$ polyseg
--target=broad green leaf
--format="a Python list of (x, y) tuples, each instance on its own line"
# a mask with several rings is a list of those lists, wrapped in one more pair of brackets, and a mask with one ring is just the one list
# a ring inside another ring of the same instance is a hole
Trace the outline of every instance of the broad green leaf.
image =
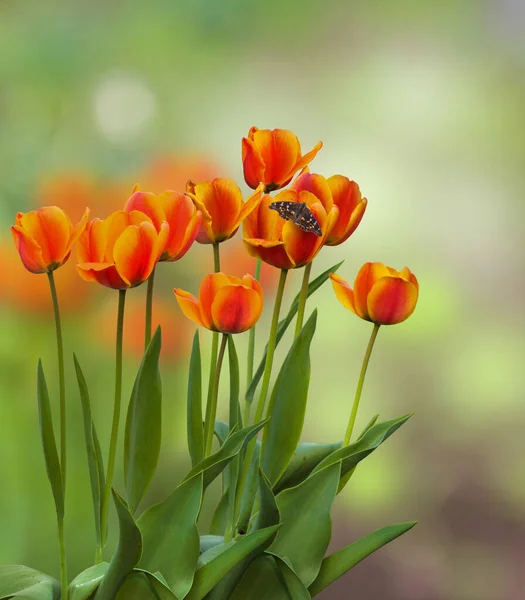
[(161, 347), (161, 331), (158, 327), (145, 352), (134, 384), (128, 408), (126, 423), (124, 449), (124, 474), (128, 502), (131, 512), (135, 513), (137, 507), (144, 495), (154, 474), (159, 458), (161, 443), (162, 417), (162, 387), (158, 364)]
[(226, 528), (226, 524), (228, 516), (229, 500), (229, 490), (227, 489), (221, 498), (214, 512), (211, 523), (210, 528), (210, 532), (212, 535), (223, 536)]
[(279, 528), (279, 525), (250, 533), (236, 541), (229, 542), (220, 546), (215, 546), (203, 554), (199, 559), (199, 566), (196, 572), (192, 588), (187, 596), (187, 600), (200, 600), (206, 596), (226, 575), (236, 565), (259, 548), (263, 547)]
[(20, 565), (0, 565), (0, 600), (5, 600), (11, 598), (15, 598), (19, 600), (59, 600), (61, 595), (60, 590), (60, 583), (51, 577), (47, 575), (27, 567)]
[(140, 567), (151, 572), (161, 572), (171, 589), (177, 597), (183, 598), (191, 587), (199, 555), (200, 540), (196, 525), (202, 502), (202, 476), (197, 476), (180, 484), (171, 495), (162, 502), (147, 509), (137, 521), (143, 537), (143, 553), (140, 562)]
[(41, 438), (46, 468), (47, 473), (51, 486), (58, 518), (62, 519), (64, 515), (64, 497), (63, 493), (61, 469), (55, 439), (48, 390), (43, 369), (41, 359), (38, 363), (37, 382), (37, 388), (38, 404)]
[(96, 434), (95, 427), (92, 417), (90, 397), (86, 381), (79, 363), (75, 354), (73, 354), (75, 368), (80, 395), (82, 409), (86, 449), (91, 490), (93, 503), (97, 545), (101, 544), (101, 499), (104, 489), (100, 487), (104, 475), (102, 472), (102, 479), (99, 473), (99, 464), (97, 458), (97, 450), (95, 446), (95, 438)]
[(221, 448), (214, 454), (203, 460), (190, 470), (184, 481), (187, 481), (201, 473), (204, 475), (204, 489), (221, 473), (226, 466), (267, 423), (268, 419), (253, 425), (230, 434), (230, 435)]
[(200, 537), (200, 554), (203, 554), (212, 548), (216, 546), (224, 544), (224, 537), (221, 535), (204, 535)]
[[(152, 587), (155, 591), (159, 600), (179, 600), (168, 587), (167, 583), (159, 572), (154, 574), (144, 571)], [(139, 571), (139, 569), (135, 569), (135, 571)]]
[(331, 523), (330, 510), (336, 495), (340, 474), (341, 467), (340, 463), (336, 463), (309, 476), (306, 480), (296, 487), (284, 490), (277, 497), (277, 504), (280, 511), (282, 525), (268, 551), (290, 562), (291, 566), (306, 586), (310, 585), (317, 575), (331, 537)]
[(142, 539), (141, 534), (137, 526), (129, 509), (122, 498), (118, 495), (116, 491), (112, 490), (114, 500), (117, 511), (119, 526), (119, 538), (116, 549), (113, 555), (108, 569), (95, 595), (95, 600), (114, 600), (117, 592), (128, 575), (137, 564), (140, 558), (142, 550)]
[(366, 536), (324, 559), (322, 563), (321, 568), (315, 580), (309, 587), (310, 593), (314, 597), (365, 558), (383, 546), (410, 530), (418, 522), (410, 522), (388, 526), (378, 530)]
[(117, 594), (115, 600), (159, 600), (158, 596), (145, 573), (135, 571), (128, 575)]
[(254, 519), (254, 524), (253, 529), (256, 530), (262, 529), (280, 523), (280, 515), (275, 496), (272, 491), (270, 483), (263, 472), (259, 468), (259, 509), (257, 514)]
[(373, 426), (360, 438), (354, 443), (338, 449), (317, 465), (313, 472), (313, 474), (329, 466), (342, 461), (341, 472), (342, 478), (362, 460), (375, 450), (412, 416), (412, 413), (399, 418), (379, 423)]
[(273, 489), (275, 494), (279, 493), (283, 490), (289, 488), (294, 487), (306, 479), (317, 465), (328, 456), (341, 447), (342, 442), (335, 442), (333, 443), (299, 443), (283, 475), (275, 485)]
[(258, 478), (259, 466), (260, 462), (259, 460), (261, 443), (260, 440), (256, 440), (256, 445), (250, 468), (244, 489), (238, 491), (241, 495), (240, 501), (239, 514), (237, 519), (236, 530), (239, 532), (245, 533), (248, 529), (248, 525), (258, 488), (259, 479)]
[[(294, 299), (291, 305), (287, 316), (279, 322), (277, 332), (276, 345), (279, 343), (291, 322), (292, 322), (298, 310), (300, 293), (298, 293)], [(249, 386), (245, 396), (247, 402), (252, 402), (258, 385), (264, 373), (268, 347), (266, 346), (260, 363)], [(337, 271), (344, 261), (343, 260), (322, 273), (308, 285), (307, 297), (309, 297), (329, 279), (329, 275)]]
[(193, 467), (204, 458), (204, 437), (202, 407), (202, 383), (201, 360), (199, 337), (198, 331), (196, 331), (194, 336), (190, 363), (188, 383), (187, 406), (187, 429), (188, 445), (192, 463)]
[(284, 581), (273, 557), (265, 554), (252, 561), (244, 572), (233, 593), (227, 600), (292, 600)]
[(306, 407), (310, 375), (310, 346), (315, 330), (318, 310), (314, 311), (293, 343), (277, 377), (269, 403), (269, 413), (272, 418), (264, 431), (261, 452), (261, 468), (272, 485), (282, 476), (296, 449), (301, 435)]
[(98, 587), (103, 578), (106, 574), (109, 567), (108, 562), (103, 562), (90, 567), (76, 576), (69, 586), (68, 591), (68, 600), (89, 600), (89, 599)]
[(276, 555), (272, 555), (274, 559), (284, 581), (289, 594), (292, 600), (312, 600), (309, 591), (295, 572), (288, 561)]
[[(338, 490), (338, 494), (344, 488), (352, 476), (358, 466), (356, 465), (348, 471), (343, 475), (341, 477)], [(375, 414), (369, 422), (365, 427), (359, 436), (357, 441), (361, 440), (364, 435), (375, 425), (379, 417), (379, 414)]]

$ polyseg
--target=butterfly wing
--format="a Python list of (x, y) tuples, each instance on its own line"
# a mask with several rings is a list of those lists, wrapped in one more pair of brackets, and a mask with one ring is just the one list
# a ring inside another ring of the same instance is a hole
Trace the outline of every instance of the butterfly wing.
[(278, 201), (272, 202), (269, 206), (270, 210), (275, 210), (283, 219), (295, 221), (299, 209), (301, 205), (299, 203), (290, 201)]
[(312, 233), (318, 236), (322, 236), (322, 231), (316, 218), (305, 203), (288, 201), (277, 201), (270, 204), (269, 208), (276, 211), (283, 219), (292, 221), (293, 222), (304, 231)]
[(316, 218), (308, 208), (307, 211), (302, 213), (296, 221), (295, 219), (295, 224), (299, 227), (306, 232), (311, 232), (318, 236), (322, 236), (322, 231), (318, 222)]

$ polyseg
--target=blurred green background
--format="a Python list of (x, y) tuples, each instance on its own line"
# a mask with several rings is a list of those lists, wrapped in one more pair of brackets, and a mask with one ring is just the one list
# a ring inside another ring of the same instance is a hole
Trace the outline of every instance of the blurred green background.
[[(413, 318), (398, 327), (382, 328), (370, 368), (358, 424), (363, 425), (377, 411), (385, 420), (415, 410), (411, 421), (360, 467), (334, 508), (333, 550), (386, 523), (419, 519), (416, 529), (361, 564), (321, 597), (403, 600), (522, 600), (525, 587), (524, 331), (524, 209), (525, 4), (517, 0), (378, 1), (304, 0), (253, 2), (235, 0), (72, 2), (1, 0), (0, 5), (0, 243), (0, 480), (0, 563), (22, 563), (58, 575), (54, 512), (40, 447), (35, 392), (36, 362), (42, 357), (52, 392), (57, 399), (54, 332), (45, 277), (28, 275), (20, 265), (8, 229), (17, 212), (57, 203), (77, 219), (87, 204), (101, 218), (124, 203), (138, 181), (144, 190), (184, 189), (185, 180), (230, 176), (243, 185), (239, 143), (250, 127), (292, 129), (307, 152), (319, 139), (325, 144), (311, 168), (327, 176), (340, 172), (357, 181), (370, 202), (358, 232), (342, 246), (325, 249), (314, 263), (314, 274), (345, 257), (340, 274), (351, 281), (361, 264), (372, 259), (413, 270), (420, 280), (420, 301)], [(185, 447), (185, 383), (192, 326), (183, 319), (170, 290), (175, 286), (196, 292), (200, 278), (212, 268), (210, 247), (194, 246), (183, 262), (161, 265), (154, 317), (164, 328), (165, 423), (162, 459), (147, 501), (159, 500), (172, 490), (188, 465)], [(307, 306), (320, 311), (314, 347), (312, 384), (304, 438), (315, 442), (342, 438), (370, 326), (341, 308), (327, 284)], [(115, 292), (79, 280), (72, 261), (56, 273), (64, 315), (66, 350), (78, 353), (90, 385), (100, 434), (107, 441), (112, 399)], [(93, 558), (93, 526), (78, 396), (69, 359), (67, 373), (70, 445), (67, 528), (70, 575), (88, 566)], [(143, 287), (130, 292), (126, 326), (126, 396), (141, 355)], [(241, 273), (254, 268), (237, 237), (221, 246), (226, 271)], [(276, 274), (265, 272), (267, 302), (263, 322), (268, 325)], [(290, 296), (298, 289), (301, 274), (293, 274)], [(206, 353), (211, 336), (202, 332)], [(257, 329), (261, 350), (264, 327)]]

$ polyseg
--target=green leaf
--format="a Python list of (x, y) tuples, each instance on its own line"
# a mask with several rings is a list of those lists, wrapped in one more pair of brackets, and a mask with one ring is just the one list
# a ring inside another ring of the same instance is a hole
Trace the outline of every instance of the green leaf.
[[(354, 472), (358, 465), (356, 465), (343, 475), (341, 477), (338, 490), (338, 494), (344, 488), (352, 476)], [(366, 433), (375, 425), (379, 417), (379, 414), (375, 414), (369, 422), (365, 427), (359, 436), (357, 441), (361, 440)]]
[[(300, 293), (298, 293), (291, 304), (289, 311), (286, 317), (279, 322), (277, 332), (276, 345), (278, 345), (288, 327), (293, 320), (298, 310)], [(256, 371), (245, 396), (247, 402), (252, 402), (258, 385), (264, 373), (268, 347), (266, 346), (260, 363)], [(343, 260), (322, 273), (315, 279), (309, 283), (308, 288), (307, 297), (309, 297), (327, 281), (330, 274), (337, 271), (344, 261)]]
[(143, 552), (139, 567), (152, 572), (160, 571), (176, 596), (183, 598), (191, 587), (199, 555), (200, 541), (196, 523), (200, 512), (203, 490), (202, 475), (186, 480), (178, 486), (172, 494), (162, 502), (147, 509), (137, 521), (143, 537)]
[(330, 510), (336, 495), (340, 474), (340, 463), (336, 463), (311, 475), (299, 485), (293, 488), (285, 490), (277, 496), (277, 504), (280, 510), (282, 525), (269, 551), (285, 560), (289, 560), (294, 570), (306, 586), (310, 585), (317, 575), (331, 537), (331, 525)]
[(308, 590), (294, 570), (289, 562), (281, 557), (273, 555), (276, 563), (279, 569), (291, 599), (292, 600), (312, 600)]
[(196, 572), (192, 588), (186, 598), (188, 600), (202, 600), (226, 575), (237, 564), (258, 549), (264, 546), (275, 533), (279, 527), (278, 525), (251, 533), (235, 541), (229, 542), (220, 546), (215, 546), (203, 554), (199, 559), (199, 566)]
[(380, 529), (366, 536), (324, 559), (322, 563), (320, 571), (315, 580), (310, 586), (310, 594), (314, 597), (365, 558), (383, 546), (410, 530), (417, 522), (411, 522), (393, 525)]
[(241, 578), (229, 600), (291, 600), (289, 592), (273, 557), (268, 555), (262, 555), (252, 561), (244, 572)]
[(38, 363), (37, 380), (37, 388), (38, 404), (41, 438), (47, 474), (51, 486), (58, 518), (63, 520), (64, 512), (64, 497), (63, 493), (61, 469), (55, 439), (48, 390), (43, 369), (41, 359)]
[(223, 536), (225, 531), (228, 516), (229, 500), (229, 491), (227, 488), (225, 492), (222, 496), (214, 512), (210, 528), (210, 533), (213, 535), (218, 535)]
[(201, 356), (198, 330), (194, 336), (190, 363), (188, 383), (187, 406), (187, 429), (188, 445), (192, 463), (193, 467), (204, 458), (204, 437), (202, 407), (202, 387)]
[(216, 546), (224, 544), (224, 537), (221, 535), (204, 535), (200, 537), (200, 554), (204, 554), (206, 552), (210, 549)]
[(226, 466), (267, 423), (268, 419), (258, 423), (231, 434), (220, 449), (214, 454), (208, 457), (191, 469), (184, 481), (187, 481), (200, 473), (204, 473), (204, 489), (219, 475)]
[(261, 454), (261, 468), (272, 485), (282, 476), (296, 449), (301, 435), (306, 407), (310, 375), (310, 346), (315, 330), (318, 310), (314, 311), (293, 343), (277, 377), (270, 400), (271, 420), (264, 432), (263, 436)]
[(93, 502), (96, 537), (97, 543), (100, 547), (101, 541), (101, 500), (104, 489), (101, 485), (104, 479), (104, 473), (99, 474), (99, 461), (97, 458), (97, 449), (95, 445), (95, 438), (99, 446), (94, 423), (92, 417), (90, 397), (86, 381), (79, 363), (75, 354), (73, 354), (75, 368), (80, 395), (82, 409), (84, 428), (84, 433), (88, 465), (88, 469)]
[(20, 565), (0, 565), (0, 600), (5, 600), (11, 598), (16, 598), (19, 600), (61, 600), (60, 583), (51, 577), (47, 575), (27, 567)]
[(97, 589), (107, 572), (109, 565), (107, 562), (103, 562), (90, 567), (76, 576), (69, 586), (68, 591), (68, 600), (89, 600), (93, 593)]
[(286, 469), (283, 475), (275, 485), (273, 490), (276, 495), (285, 489), (294, 487), (306, 479), (317, 465), (336, 450), (341, 447), (341, 442), (333, 443), (302, 443), (298, 444), (293, 456)]
[(223, 421), (215, 421), (215, 425), (214, 429), (215, 437), (219, 440), (219, 444), (222, 446), (227, 439), (230, 434), (230, 426)]
[(274, 494), (272, 491), (270, 483), (263, 472), (259, 468), (259, 509), (257, 514), (254, 519), (254, 524), (253, 529), (258, 530), (281, 523), (280, 522), (280, 514)]
[(115, 600), (159, 600), (158, 596), (145, 573), (135, 571), (128, 575), (116, 596)]
[[(95, 428), (93, 424), (92, 432), (97, 468), (99, 479), (99, 488), (101, 492), (100, 497), (100, 514), (102, 513), (103, 493), (105, 489), (105, 480), (104, 465), (101, 448), (98, 436)], [(101, 533), (104, 540), (107, 538), (107, 526), (106, 531)]]
[[(231, 429), (238, 427), (240, 422), (240, 408), (239, 404), (240, 386), (240, 381), (239, 362), (232, 335), (231, 334), (228, 339), (229, 373), (230, 387), (229, 410), (229, 425)], [(232, 460), (225, 474), (225, 479), (227, 483), (228, 493), (228, 505), (226, 522), (224, 531), (227, 539), (232, 539), (235, 514), (235, 506), (240, 464), (240, 457), (238, 453)]]
[(143, 357), (133, 388), (127, 414), (125, 434), (124, 455), (124, 472), (127, 497), (131, 513), (135, 512), (147, 489), (156, 469), (160, 452), (162, 423), (162, 388), (158, 364), (161, 346), (161, 331), (158, 327)]
[(412, 416), (412, 412), (399, 418), (379, 423), (373, 426), (360, 438), (354, 443), (338, 449), (317, 465), (313, 472), (313, 474), (325, 468), (338, 462), (342, 461), (341, 472), (342, 478), (362, 460), (375, 450)]
[(101, 583), (95, 596), (95, 600), (114, 600), (115, 596), (125, 579), (137, 564), (140, 559), (142, 548), (142, 539), (141, 534), (137, 526), (129, 509), (122, 498), (118, 495), (116, 491), (112, 490), (113, 498), (117, 511), (119, 523), (119, 538), (117, 546), (110, 563), (108, 570)]
[[(165, 581), (160, 573), (153, 574), (146, 571), (143, 571), (147, 577), (152, 587), (155, 591), (157, 595), (158, 600), (178, 600), (178, 599), (169, 588), (166, 581)], [(135, 569), (136, 572), (140, 569)]]
[(236, 530), (240, 532), (247, 532), (248, 524), (254, 503), (255, 498), (258, 488), (258, 476), (260, 460), (259, 462), (261, 442), (257, 439), (255, 449), (247, 479), (243, 490), (239, 490), (241, 497), (239, 513), (236, 526)]

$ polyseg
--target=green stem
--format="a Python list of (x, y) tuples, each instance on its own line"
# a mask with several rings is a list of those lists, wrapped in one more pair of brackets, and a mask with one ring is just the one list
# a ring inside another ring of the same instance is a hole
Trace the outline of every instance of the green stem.
[(305, 312), (308, 293), (308, 288), (311, 270), (312, 266), (312, 261), (305, 266), (303, 277), (302, 285), (300, 293), (297, 317), (294, 339), (298, 337), (303, 325)]
[[(267, 350), (267, 354), (261, 390), (253, 423), (260, 422), (263, 415), (269, 388), (274, 355), (276, 344), (277, 330), (279, 321), (279, 317), (284, 291), (288, 271), (282, 268), (281, 272), (276, 296)], [(253, 438), (250, 442), (247, 447), (238, 487), (239, 491), (238, 500), (235, 513), (238, 516), (240, 498), (248, 477), (256, 445), (256, 438)], [(249, 424), (245, 422), (245, 427)]]
[[(229, 415), (229, 421), (230, 431), (239, 424), (239, 388), (238, 367), (238, 362), (234, 344), (232, 338), (230, 338), (228, 347), (230, 363), (230, 392)], [(228, 511), (224, 539), (225, 544), (233, 539), (234, 531), (235, 506), (240, 460), (239, 454), (232, 459), (229, 466), (228, 475)]]
[[(255, 347), (255, 325), (250, 329), (249, 336), (247, 371), (247, 388), (249, 387), (253, 377), (254, 369)], [(261, 272), (262, 261), (257, 258), (255, 270), (254, 278), (259, 281)], [(245, 401), (244, 414), (244, 423), (248, 423), (251, 402)]]
[(154, 268), (148, 280), (147, 287), (146, 305), (145, 322), (145, 338), (144, 349), (146, 350), (151, 340), (152, 330), (152, 316), (153, 294), (155, 274), (155, 270)]
[(214, 242), (213, 247), (214, 267), (214, 271), (215, 273), (220, 272), (220, 263), (219, 244)]
[(355, 423), (362, 391), (365, 377), (371, 354), (380, 326), (379, 324), (375, 324), (366, 350), (359, 378), (353, 405), (352, 409), (343, 444), (343, 446), (347, 446), (350, 442), (351, 437)]
[(115, 391), (113, 417), (111, 432), (108, 462), (106, 479), (106, 483), (101, 511), (101, 526), (102, 546), (104, 546), (106, 540), (109, 509), (111, 494), (112, 483), (114, 472), (120, 417), (122, 388), (122, 357), (124, 314), (126, 290), (119, 290), (118, 314), (117, 323), (115, 373)]
[(66, 556), (64, 536), (64, 522), (63, 517), (58, 517), (57, 520), (58, 531), (59, 553), (60, 566), (61, 582), (61, 598), (67, 599), (68, 595), (68, 586), (67, 569)]
[[(210, 405), (209, 422), (214, 424), (216, 416), (218, 400), (218, 392), (219, 388), (220, 374), (226, 346), (228, 339), (228, 334), (223, 334), (217, 360), (214, 379), (213, 388)], [(206, 430), (205, 447), (205, 457), (210, 456), (212, 444), (213, 439), (214, 427), (212, 426)]]
[(64, 498), (65, 497), (66, 485), (66, 414), (65, 387), (65, 380), (64, 359), (63, 340), (61, 323), (57, 293), (53, 271), (49, 271), (48, 276), (53, 305), (56, 331), (58, 360), (59, 382), (60, 421), (60, 453), (61, 475)]

